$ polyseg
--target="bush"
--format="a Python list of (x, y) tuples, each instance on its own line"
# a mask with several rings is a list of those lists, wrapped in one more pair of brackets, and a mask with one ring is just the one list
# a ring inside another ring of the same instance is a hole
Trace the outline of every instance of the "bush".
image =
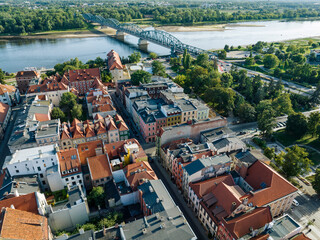
[(263, 140), (263, 139), (255, 137), (252, 141), (256, 144), (263, 149), (267, 148), (266, 147), (266, 141)]

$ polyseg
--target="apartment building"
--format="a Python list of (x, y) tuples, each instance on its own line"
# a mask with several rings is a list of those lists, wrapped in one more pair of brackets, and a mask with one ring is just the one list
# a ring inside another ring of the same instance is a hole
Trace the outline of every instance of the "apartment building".
[(36, 71), (32, 70), (28, 70), (30, 71), (18, 71), (16, 75), (16, 80), (20, 93), (22, 94), (26, 93), (30, 85), (37, 84), (37, 83), (40, 79), (40, 73)]
[(12, 107), (14, 105), (18, 103), (20, 103), (20, 94), (19, 89), (14, 87), (15, 86), (0, 84), (0, 102), (7, 104)]

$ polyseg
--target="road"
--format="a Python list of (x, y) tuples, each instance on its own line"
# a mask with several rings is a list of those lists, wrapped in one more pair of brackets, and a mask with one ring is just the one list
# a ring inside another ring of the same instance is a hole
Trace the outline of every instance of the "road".
[(204, 240), (208, 239), (207, 234), (200, 222), (192, 210), (187, 205), (182, 196), (182, 195), (179, 190), (173, 182), (171, 182), (170, 177), (168, 174), (160, 164), (157, 159), (154, 162), (150, 163), (152, 167), (159, 179), (161, 179), (166, 187), (171, 196), (184, 215), (193, 231), (196, 235), (199, 240)]
[(5, 131), (4, 137), (0, 143), (0, 162), (1, 170), (4, 163), (5, 159), (8, 155), (11, 155), (11, 153), (8, 147), (8, 142), (10, 137), (13, 130), (14, 124), (16, 120), (18, 112), (19, 111), (21, 106), (17, 106), (13, 108), (12, 109), (12, 113), (11, 118), (7, 127)]
[[(282, 82), (285, 86), (285, 90), (289, 90), (290, 92), (307, 96), (310, 96), (314, 91), (314, 90), (294, 83), (282, 80)], [(269, 78), (270, 79), (272, 79), (276, 82), (280, 80), (281, 79), (271, 76), (255, 71), (251, 70), (241, 67), (237, 66), (238, 69), (241, 70), (245, 70), (249, 73), (247, 75), (250, 77), (252, 77), (256, 75), (260, 75), (262, 81), (266, 82), (270, 82)], [(232, 64), (232, 62), (227, 61), (223, 61), (219, 60), (219, 68), (221, 69), (220, 71), (230, 72)]]

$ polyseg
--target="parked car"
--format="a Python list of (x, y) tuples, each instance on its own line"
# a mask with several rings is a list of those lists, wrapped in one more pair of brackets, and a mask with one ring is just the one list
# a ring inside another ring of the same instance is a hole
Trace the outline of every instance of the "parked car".
[(295, 206), (299, 206), (299, 202), (295, 199), (293, 199), (293, 205)]

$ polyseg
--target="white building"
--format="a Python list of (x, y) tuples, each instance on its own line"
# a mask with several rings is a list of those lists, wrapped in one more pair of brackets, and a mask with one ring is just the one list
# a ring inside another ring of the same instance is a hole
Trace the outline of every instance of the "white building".
[(47, 180), (45, 176), (46, 169), (50, 167), (58, 164), (58, 160), (57, 153), (58, 149), (57, 145), (49, 145), (45, 146), (26, 149), (18, 150), (13, 154), (11, 158), (7, 158), (3, 168), (7, 168), (8, 171), (11, 176), (18, 176), (23, 175), (38, 174), (41, 182), (41, 184), (45, 191), (49, 190)]
[(18, 89), (13, 86), (9, 85), (6, 85), (0, 84), (0, 102), (7, 104), (10, 106), (11, 106), (16, 103), (19, 103), (20, 101), (20, 93)]

